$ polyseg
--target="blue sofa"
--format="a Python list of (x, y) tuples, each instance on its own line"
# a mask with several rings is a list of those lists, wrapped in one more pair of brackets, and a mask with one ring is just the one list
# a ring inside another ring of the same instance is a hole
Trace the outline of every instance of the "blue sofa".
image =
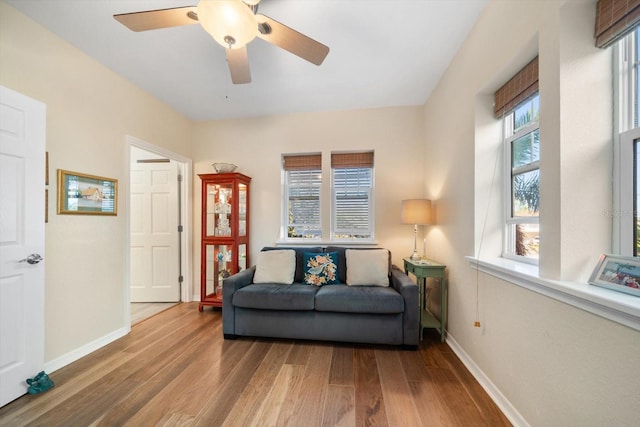
[[(347, 286), (347, 270), (346, 251), (353, 248), (331, 246), (327, 247), (281, 248), (266, 248), (262, 250), (291, 249), (295, 251), (295, 272), (292, 284), (267, 283), (253, 283), (255, 265), (224, 280), (222, 313), (224, 339), (234, 339), (241, 336), (266, 337), (398, 345), (416, 349), (419, 341), (419, 321), (418, 286), (404, 273), (391, 263), (389, 252), (388, 286)], [(304, 277), (303, 255), (337, 252), (337, 278), (340, 284), (316, 286), (303, 283)], [(356, 249), (364, 252), (370, 249)]]

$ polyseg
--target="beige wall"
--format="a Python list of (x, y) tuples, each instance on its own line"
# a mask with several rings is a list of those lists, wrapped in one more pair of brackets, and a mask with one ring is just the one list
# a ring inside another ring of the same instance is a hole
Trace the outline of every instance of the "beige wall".
[[(435, 250), (434, 258), (449, 265), (449, 336), (464, 350), (529, 424), (536, 426), (560, 426), (633, 425), (637, 424), (640, 373), (635, 364), (640, 347), (639, 332), (485, 274), (477, 275), (464, 257), (476, 253), (488, 207), (489, 217), (483, 243), (483, 256), (500, 255), (500, 180), (491, 196), (490, 189), (500, 132), (490, 115), (493, 91), (537, 54), (540, 58), (541, 150), (541, 276), (549, 278), (585, 282), (600, 253), (610, 250), (611, 220), (601, 214), (611, 206), (611, 52), (593, 47), (594, 1), (490, 1), (479, 21), (425, 106), (425, 194), (438, 201), (439, 225), (428, 237), (428, 245)], [(475, 329), (476, 303), (482, 327)]]
[[(0, 84), (43, 102), (47, 108), (46, 146), (50, 160), (49, 222), (46, 226), (46, 245), (45, 360), (49, 362), (126, 327), (124, 310), (126, 269), (125, 245), (126, 241), (127, 173), (125, 135), (131, 135), (187, 157), (191, 155), (189, 145), (183, 142), (191, 139), (192, 123), (163, 104), (4, 3), (0, 1)], [(56, 215), (56, 169), (63, 169), (119, 179), (119, 214), (113, 217)]]
[[(423, 197), (423, 176), (422, 157), (424, 152), (422, 120), (422, 109), (418, 107), (396, 107), (366, 110), (297, 114), (238, 120), (225, 120), (196, 123), (193, 148), (194, 168), (194, 194), (199, 196), (201, 189), (200, 180), (197, 174), (213, 173), (212, 162), (229, 162), (238, 165), (238, 171), (252, 177), (251, 196), (251, 220), (250, 253), (252, 257), (264, 246), (273, 245), (279, 238), (281, 211), (281, 154), (286, 153), (322, 152), (323, 156), (323, 180), (329, 180), (330, 156), (331, 151), (375, 150), (375, 236), (379, 245), (391, 249), (395, 263), (402, 266), (402, 257), (410, 254), (413, 247), (413, 227), (399, 224), (401, 199)], [(200, 199), (194, 200), (194, 236), (200, 236)], [(198, 241), (194, 239), (194, 259), (199, 260), (200, 250)], [(200, 273), (197, 263), (194, 267), (194, 283), (198, 284)], [(323, 209), (324, 219), (328, 219), (328, 209)]]

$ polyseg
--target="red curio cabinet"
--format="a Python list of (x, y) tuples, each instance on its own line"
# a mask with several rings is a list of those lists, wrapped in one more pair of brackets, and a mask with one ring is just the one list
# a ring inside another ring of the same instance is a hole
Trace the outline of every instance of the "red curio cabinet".
[(203, 311), (204, 306), (222, 307), (222, 290), (225, 278), (247, 268), (249, 264), (249, 189), (251, 177), (238, 173), (199, 174), (202, 182), (201, 272), (201, 286), (199, 311)]

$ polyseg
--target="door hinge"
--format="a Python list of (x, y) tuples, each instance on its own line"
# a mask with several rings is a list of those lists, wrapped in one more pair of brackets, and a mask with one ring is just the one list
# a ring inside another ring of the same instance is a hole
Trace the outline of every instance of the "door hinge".
[(178, 225), (178, 232), (181, 232), (179, 233), (183, 232), (183, 227), (182, 225)]
[(183, 176), (180, 174), (179, 173), (177, 177), (179, 182), (182, 182), (183, 180)]
[(182, 275), (181, 274), (178, 278), (178, 282), (181, 283), (185, 280), (184, 279)]

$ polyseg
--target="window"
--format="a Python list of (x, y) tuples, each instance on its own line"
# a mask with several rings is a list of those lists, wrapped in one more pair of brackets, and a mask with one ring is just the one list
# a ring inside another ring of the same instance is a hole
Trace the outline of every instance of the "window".
[(640, 256), (640, 218), (638, 214), (640, 207), (640, 110), (639, 106), (640, 98), (640, 26), (636, 28), (616, 43), (614, 59), (614, 75), (616, 79), (615, 90), (617, 119), (615, 125), (618, 130), (615, 138), (614, 155), (614, 174), (615, 178), (613, 219), (616, 232), (613, 249), (623, 255)]
[(363, 153), (332, 153), (331, 157), (332, 179), (332, 229), (331, 240), (350, 239), (373, 239), (373, 233), (373, 152)]
[(640, 25), (629, 36), (631, 48), (630, 62), (633, 86), (631, 87), (632, 101), (630, 106), (634, 124), (634, 128), (640, 127), (640, 110), (639, 106), (640, 98)]
[(635, 227), (633, 227), (633, 241), (634, 243), (633, 248), (634, 250), (633, 255), (637, 257), (640, 256), (640, 215), (637, 214), (640, 210), (640, 140), (634, 140), (634, 156), (633, 154), (634, 161), (633, 168), (634, 176), (633, 180), (634, 184), (633, 201), (633, 222), (635, 223)]
[(501, 87), (494, 93), (494, 116), (502, 121), (505, 158), (505, 173), (504, 194), (505, 218), (503, 256), (521, 261), (537, 264), (539, 257), (540, 148), (539, 129), (538, 61), (537, 55)]
[(539, 249), (539, 224), (538, 219), (540, 194), (539, 190), (540, 166), (539, 111), (539, 97), (537, 94), (518, 105), (504, 117), (505, 147), (507, 162), (510, 166), (510, 172), (506, 190), (505, 199), (507, 203), (505, 243), (505, 255), (509, 257), (516, 257), (534, 261), (538, 259)]
[(318, 239), (322, 237), (321, 214), (321, 187), (322, 183), (321, 154), (310, 154), (306, 155), (283, 155), (284, 192), (283, 207), (284, 217), (282, 223), (284, 228), (282, 235), (289, 239)]
[(331, 152), (331, 183), (322, 181), (322, 153), (306, 154), (291, 154), (283, 155), (282, 164), (283, 199), (282, 204), (281, 239), (295, 241), (304, 244), (303, 240), (313, 240), (315, 245), (320, 238), (326, 242), (344, 240), (371, 241), (374, 237), (374, 174), (373, 167), (374, 151), (365, 152)]

